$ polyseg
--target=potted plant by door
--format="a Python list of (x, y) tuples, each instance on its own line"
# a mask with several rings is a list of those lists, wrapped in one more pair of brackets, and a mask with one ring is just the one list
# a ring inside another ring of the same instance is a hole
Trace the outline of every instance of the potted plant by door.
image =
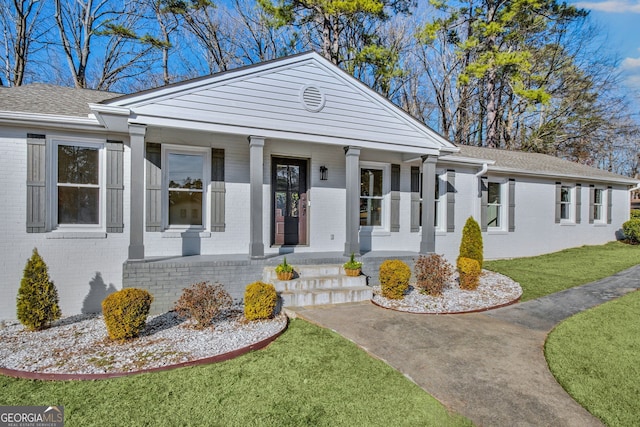
[(350, 257), (350, 260), (344, 264), (343, 263), (343, 267), (347, 276), (353, 276), (351, 277), (359, 276), (361, 272), (362, 263), (357, 261), (355, 261), (354, 254), (353, 252)]
[(292, 266), (288, 264), (287, 265), (286, 257), (284, 257), (282, 263), (278, 265), (275, 269), (278, 280), (291, 280), (293, 277), (294, 271)]

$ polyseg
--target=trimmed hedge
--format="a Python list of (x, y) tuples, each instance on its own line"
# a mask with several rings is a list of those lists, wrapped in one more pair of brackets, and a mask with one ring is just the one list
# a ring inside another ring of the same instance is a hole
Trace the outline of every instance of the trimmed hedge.
[(379, 279), (381, 286), (381, 292), (384, 297), (391, 299), (402, 299), (409, 286), (409, 282), (411, 275), (411, 269), (407, 264), (400, 260), (385, 260), (381, 265), (379, 271)]
[(255, 320), (272, 318), (274, 316), (277, 303), (277, 295), (274, 285), (258, 281), (251, 284), (247, 285), (244, 295), (244, 314), (246, 319), (251, 320)]
[(147, 290), (135, 288), (125, 288), (110, 295), (105, 298), (102, 303), (103, 316), (109, 336), (113, 340), (124, 340), (137, 337), (144, 328), (146, 324), (146, 320), (154, 297)]

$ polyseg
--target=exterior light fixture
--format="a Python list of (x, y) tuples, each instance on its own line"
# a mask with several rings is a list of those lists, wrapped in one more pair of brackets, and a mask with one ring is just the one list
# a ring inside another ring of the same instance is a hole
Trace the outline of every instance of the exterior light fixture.
[(320, 180), (326, 181), (328, 178), (328, 169), (327, 167), (323, 165), (324, 166), (320, 166)]

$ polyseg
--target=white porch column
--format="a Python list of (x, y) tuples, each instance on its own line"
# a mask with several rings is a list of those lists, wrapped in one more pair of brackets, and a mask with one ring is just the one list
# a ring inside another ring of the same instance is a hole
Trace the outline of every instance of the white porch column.
[(144, 248), (144, 223), (145, 215), (144, 211), (145, 189), (144, 160), (145, 162), (145, 140), (146, 126), (131, 124), (129, 129), (131, 156), (130, 163), (131, 184), (130, 189), (130, 218), (129, 222), (130, 230), (130, 241), (128, 251), (128, 256), (129, 260), (143, 260), (145, 251)]
[(435, 180), (437, 156), (433, 155), (422, 156), (422, 169), (422, 233), (420, 247), (420, 254), (435, 253), (435, 213), (434, 209), (435, 199)]
[(265, 141), (264, 137), (249, 136), (250, 156), (250, 243), (249, 252), (250, 258), (264, 258), (263, 227), (263, 219), (264, 215), (263, 208), (263, 186), (264, 182), (263, 177), (264, 171), (263, 150)]
[(346, 224), (345, 249), (344, 256), (350, 256), (352, 252), (360, 256), (359, 231), (360, 220), (359, 215), (360, 191), (360, 181), (359, 164), (360, 148), (349, 146), (344, 148), (346, 160)]

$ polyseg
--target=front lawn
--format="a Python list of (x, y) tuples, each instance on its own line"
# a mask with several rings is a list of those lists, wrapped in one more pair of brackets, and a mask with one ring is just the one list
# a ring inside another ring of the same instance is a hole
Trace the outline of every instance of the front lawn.
[(140, 425), (279, 426), (396, 425), (447, 426), (470, 425), (469, 421), (447, 411), (445, 407), (401, 374), (381, 361), (373, 358), (347, 340), (332, 332), (299, 320), (292, 320), (288, 330), (267, 348), (223, 363), (108, 380), (84, 382), (47, 382), (22, 380), (0, 377), (0, 405), (64, 405), (66, 426)]
[(523, 290), (521, 301), (525, 301), (604, 278), (640, 263), (640, 246), (633, 246), (618, 242), (611, 242), (604, 245), (579, 247), (539, 256), (505, 260), (485, 261), (484, 268), (501, 273), (520, 283)]
[(609, 426), (627, 426), (638, 425), (640, 417), (640, 335), (640, 291), (636, 291), (618, 299), (578, 314), (559, 324), (550, 334), (545, 345), (545, 353), (550, 369), (558, 381), (574, 399)]

